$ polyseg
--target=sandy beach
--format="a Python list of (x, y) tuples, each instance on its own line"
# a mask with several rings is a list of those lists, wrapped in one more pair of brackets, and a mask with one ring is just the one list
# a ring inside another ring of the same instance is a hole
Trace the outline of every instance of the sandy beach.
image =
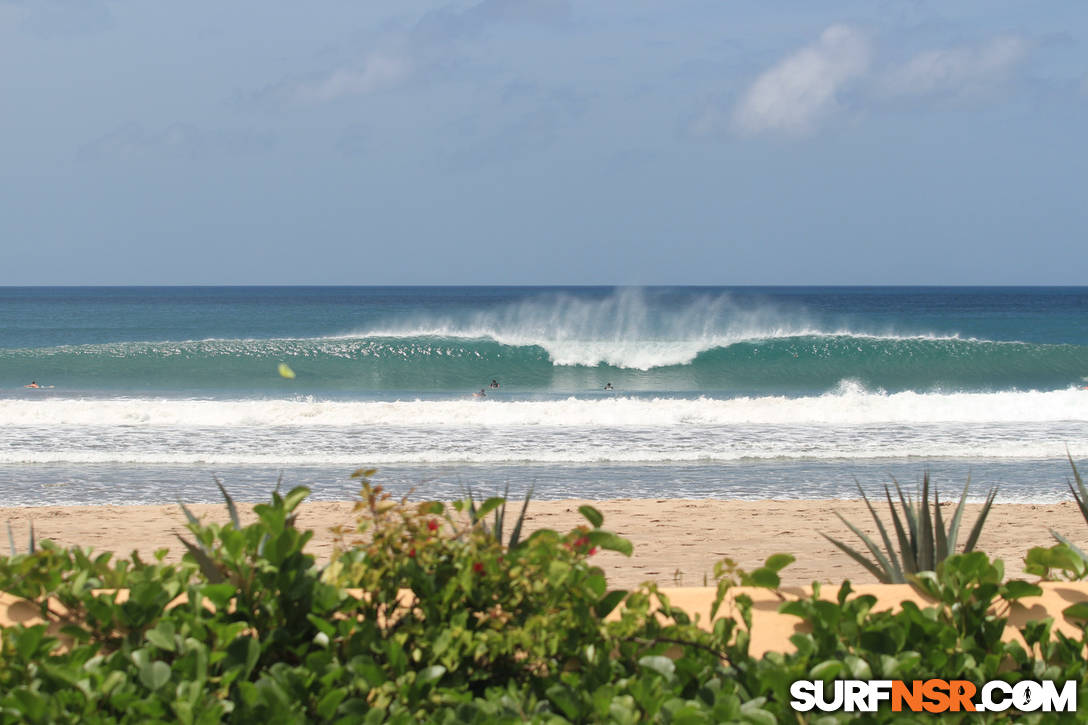
[[(820, 536), (821, 531), (849, 543), (861, 545), (833, 513), (838, 511), (868, 533), (876, 531), (862, 501), (740, 501), (660, 499), (617, 499), (587, 502), (570, 500), (532, 502), (527, 519), (528, 530), (545, 527), (566, 530), (583, 522), (576, 509), (584, 502), (596, 506), (605, 516), (605, 527), (631, 539), (636, 551), (630, 559), (606, 551), (595, 558), (608, 572), (611, 585), (626, 588), (648, 580), (664, 586), (701, 586), (712, 577), (714, 563), (726, 556), (751, 569), (773, 552), (793, 553), (798, 561), (783, 572), (784, 584), (799, 585), (817, 581), (835, 583), (847, 578), (859, 583), (875, 581), (867, 572)], [(135, 549), (145, 556), (162, 547), (170, 549), (172, 559), (180, 556), (181, 546), (175, 535), (185, 533), (184, 517), (177, 505), (0, 508), (0, 526), (9, 521), (21, 551), (26, 547), (28, 524), (32, 519), (38, 539), (51, 539), (63, 545), (79, 545), (126, 554)], [(1030, 547), (1053, 544), (1047, 529), (1052, 527), (1077, 541), (1088, 540), (1088, 528), (1072, 501), (1056, 504), (996, 504), (982, 534), (979, 548), (1004, 560), (1008, 576), (1020, 574), (1024, 555)], [(302, 505), (299, 523), (316, 531), (310, 550), (320, 558), (328, 557), (333, 545), (330, 526), (352, 523), (352, 502), (309, 502)], [(224, 505), (196, 505), (190, 509), (206, 520), (226, 520)], [(970, 504), (961, 527), (961, 545), (974, 521), (979, 505)], [(238, 504), (244, 519), (252, 516), (249, 505)], [(7, 554), (6, 529), (4, 525), (1, 549)]]

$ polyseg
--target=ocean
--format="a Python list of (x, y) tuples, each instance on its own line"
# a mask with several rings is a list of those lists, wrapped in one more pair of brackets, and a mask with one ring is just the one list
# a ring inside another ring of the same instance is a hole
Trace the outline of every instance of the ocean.
[[(358, 490), (348, 475), (359, 467), (378, 467), (377, 481), (399, 494), (450, 499), (471, 487), (480, 495), (533, 486), (536, 498), (856, 498), (856, 481), (875, 493), (893, 479), (914, 485), (926, 471), (948, 496), (957, 495), (970, 476), (975, 499), (997, 484), (1001, 501), (1051, 501), (1067, 497), (1068, 455), (1083, 463), (1088, 449), (1088, 288), (790, 287), (786, 288), (390, 287), (0, 287), (0, 505), (196, 502), (220, 500), (215, 475), (241, 500), (262, 500), (275, 485), (307, 484), (320, 499), (348, 499)], [(296, 373), (293, 379), (278, 374), (282, 363)]]

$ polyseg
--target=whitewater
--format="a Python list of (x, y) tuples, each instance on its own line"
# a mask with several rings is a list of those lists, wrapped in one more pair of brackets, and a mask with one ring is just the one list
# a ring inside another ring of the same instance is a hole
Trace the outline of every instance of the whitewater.
[(978, 393), (872, 393), (855, 384), (844, 383), (837, 391), (818, 396), (794, 398), (777, 396), (711, 399), (615, 397), (588, 399), (573, 397), (547, 401), (508, 401), (475, 399), (435, 401), (334, 401), (313, 399), (273, 400), (68, 399), (0, 400), (0, 418), (15, 426), (128, 426), (137, 425), (228, 428), (246, 426), (432, 427), (437, 428), (528, 426), (560, 429), (596, 426), (631, 427), (681, 427), (691, 425), (854, 425), (960, 423), (992, 424), (1064, 422), (1088, 423), (1088, 407), (1083, 390)]

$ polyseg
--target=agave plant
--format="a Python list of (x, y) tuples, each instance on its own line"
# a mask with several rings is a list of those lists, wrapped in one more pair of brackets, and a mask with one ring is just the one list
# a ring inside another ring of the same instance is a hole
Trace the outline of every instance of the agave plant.
[[(923, 571), (934, 571), (939, 564), (956, 552), (956, 545), (969, 483), (965, 484), (960, 500), (947, 527), (941, 512), (939, 494), (934, 487), (932, 508), (930, 502), (930, 481), (928, 471), (924, 476), (918, 500), (906, 495), (897, 481), (893, 481), (897, 492), (902, 516), (894, 503), (888, 485), (884, 486), (899, 549), (894, 547), (886, 529), (860, 485), (858, 489), (875, 522), (884, 546), (884, 551), (868, 536), (837, 512), (836, 514), (850, 530), (860, 538), (874, 558), (875, 562), (856, 549), (826, 534), (821, 535), (862, 565), (882, 583), (907, 583), (907, 577)], [(991, 489), (960, 553), (967, 553), (974, 549), (997, 493), (996, 487)]]
[[(1088, 488), (1085, 484), (1070, 454), (1069, 459), (1074, 478), (1075, 486), (1073, 482), (1067, 482), (1068, 487), (1074, 498), (1084, 519), (1088, 524)], [(1088, 562), (1088, 555), (1068, 539), (1054, 530), (1050, 529), (1052, 536), (1061, 543), (1067, 546), (1084, 561)]]
[[(477, 508), (471, 488), (466, 490), (466, 498), (464, 502), (459, 502), (458, 511), (463, 506), (467, 507), (467, 511), (472, 525), (480, 525), (484, 531), (490, 533), (501, 545), (503, 541), (503, 533), (506, 516), (506, 506), (509, 493), (509, 484), (507, 483), (502, 497), (493, 497), (486, 500)], [(521, 511), (511, 531), (509, 539), (506, 544), (507, 548), (514, 548), (519, 543), (522, 529), (529, 502), (533, 493), (533, 486), (530, 486), (525, 495)], [(494, 511), (494, 524), (489, 527), (486, 521), (486, 516)]]
[[(7, 524), (8, 539), (12, 557), (15, 557), (19, 553), (16, 546), (14, 534), (9, 520)], [(29, 524), (29, 534), (28, 553), (33, 554), (36, 552), (36, 547), (33, 523), (32, 520)]]

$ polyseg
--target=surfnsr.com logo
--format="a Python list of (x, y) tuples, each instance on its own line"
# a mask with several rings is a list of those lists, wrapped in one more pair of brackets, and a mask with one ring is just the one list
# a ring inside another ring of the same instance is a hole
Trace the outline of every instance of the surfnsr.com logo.
[(1071, 680), (1060, 683), (1051, 680), (1023, 681), (1013, 684), (998, 680), (989, 681), (979, 687), (966, 680), (929, 679), (908, 681), (896, 680), (836, 680), (826, 683), (821, 680), (797, 680), (790, 686), (791, 706), (797, 712), (822, 711), (875, 712), (889, 705), (892, 712), (940, 713), (947, 712), (1002, 712), (1011, 708), (1022, 713), (1039, 712), (1075, 712), (1077, 708), (1077, 681)]

